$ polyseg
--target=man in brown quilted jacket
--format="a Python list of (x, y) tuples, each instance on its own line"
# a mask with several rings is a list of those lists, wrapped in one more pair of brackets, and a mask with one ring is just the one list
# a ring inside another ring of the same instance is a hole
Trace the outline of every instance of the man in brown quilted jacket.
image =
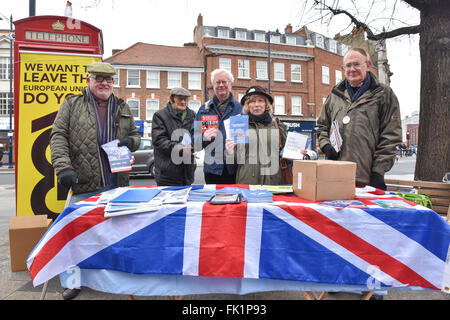
[[(114, 96), (113, 89), (115, 70), (109, 63), (97, 62), (86, 66), (89, 73), (87, 80), (88, 87), (83, 90), (82, 94), (67, 97), (60, 107), (54, 122), (50, 138), (51, 158), (59, 183), (68, 188), (72, 188), (73, 194), (71, 204), (89, 197), (94, 194), (117, 187), (129, 185), (129, 177), (127, 172), (111, 173), (107, 156), (100, 146), (115, 139), (119, 140), (118, 146), (127, 146), (132, 152), (136, 150), (140, 143), (140, 136), (129, 107), (123, 100)], [(71, 299), (78, 294), (79, 289), (66, 289), (63, 293), (63, 299)]]

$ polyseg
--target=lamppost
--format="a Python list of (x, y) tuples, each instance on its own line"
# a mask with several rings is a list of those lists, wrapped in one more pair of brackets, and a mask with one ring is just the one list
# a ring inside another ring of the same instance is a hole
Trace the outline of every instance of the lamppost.
[[(267, 32), (268, 36), (268, 90), (269, 96), (271, 93), (271, 38), (272, 32), (270, 31)], [(280, 34), (278, 28), (274, 33), (274, 34), (279, 36)]]

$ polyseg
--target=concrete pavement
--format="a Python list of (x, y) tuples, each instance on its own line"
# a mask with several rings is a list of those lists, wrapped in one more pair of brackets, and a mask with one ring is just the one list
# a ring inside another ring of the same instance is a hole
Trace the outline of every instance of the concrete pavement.
[[(0, 299), (5, 300), (39, 300), (41, 295), (43, 284), (37, 287), (33, 287), (28, 271), (10, 272), (10, 266), (9, 243), (9, 235), (8, 230), (10, 217), (15, 215), (15, 209), (10, 209), (7, 213), (0, 211)], [(194, 300), (283, 300), (305, 300), (305, 296), (302, 292), (292, 291), (272, 291), (274, 292), (256, 293), (244, 295), (218, 294), (192, 295), (183, 296), (185, 301)], [(391, 291), (383, 298), (386, 300), (450, 300), (450, 295), (444, 294), (440, 292), (420, 291)], [(93, 290), (89, 288), (83, 287), (81, 293), (75, 298), (78, 300), (127, 300), (126, 296), (106, 293)], [(62, 300), (61, 294), (62, 289), (59, 283), (59, 278), (57, 277), (49, 281), (45, 300)], [(0, 186), (0, 193), (1, 207), (6, 206), (4, 199), (14, 199), (14, 186), (9, 185), (5, 186)], [(328, 294), (326, 300), (360, 300), (361, 296), (356, 294), (346, 293)], [(150, 297), (134, 297), (138, 300), (166, 300), (169, 298), (162, 296), (154, 296)], [(7, 172), (8, 168), (0, 167), (0, 174)]]

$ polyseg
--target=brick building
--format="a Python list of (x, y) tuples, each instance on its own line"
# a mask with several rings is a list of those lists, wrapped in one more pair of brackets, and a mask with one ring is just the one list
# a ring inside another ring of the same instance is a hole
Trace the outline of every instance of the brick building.
[[(194, 110), (213, 95), (210, 74), (216, 68), (228, 69), (234, 75), (233, 92), (236, 99), (240, 100), (249, 86), (258, 85), (268, 88), (274, 99), (274, 113), (292, 129), (310, 135), (315, 148), (315, 121), (326, 98), (335, 84), (343, 79), (342, 58), (350, 46), (310, 30), (306, 26), (294, 32), (292, 26), (287, 24), (283, 34), (278, 31), (250, 30), (241, 27), (235, 28), (224, 26), (203, 26), (203, 17), (199, 14), (194, 32), (194, 42), (180, 47), (159, 46), (150, 44), (138, 43), (127, 49), (116, 53), (105, 61), (110, 62), (119, 72), (118, 86), (115, 91), (120, 96), (127, 99), (134, 109), (139, 111), (139, 119), (150, 121), (154, 110), (165, 107), (173, 79), (178, 79), (177, 84), (189, 89), (193, 94), (191, 105)], [(159, 72), (159, 87), (149, 86), (149, 81), (157, 77)], [(370, 69), (373, 73), (378, 74), (376, 67)]]
[[(182, 47), (178, 47), (148, 44), (139, 42), (128, 48), (117, 52), (105, 60), (113, 65), (117, 71), (114, 92), (128, 103), (136, 120), (143, 120), (147, 125), (151, 122), (154, 112), (166, 106), (169, 99), (171, 89), (175, 87), (183, 87), (189, 89), (192, 94), (189, 103), (189, 107), (194, 110), (198, 110), (202, 103), (203, 73), (203, 65), (198, 48), (194, 45), (189, 45)], [(151, 130), (146, 124), (146, 134)]]

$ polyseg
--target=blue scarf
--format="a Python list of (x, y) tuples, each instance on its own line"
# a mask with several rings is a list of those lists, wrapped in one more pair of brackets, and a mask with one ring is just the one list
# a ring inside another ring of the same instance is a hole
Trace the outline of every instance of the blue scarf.
[(370, 88), (372, 80), (370, 73), (368, 72), (361, 86), (357, 87), (355, 87), (351, 86), (347, 79), (345, 79), (345, 85), (346, 89), (348, 92), (352, 102), (356, 101), (365, 92)]

